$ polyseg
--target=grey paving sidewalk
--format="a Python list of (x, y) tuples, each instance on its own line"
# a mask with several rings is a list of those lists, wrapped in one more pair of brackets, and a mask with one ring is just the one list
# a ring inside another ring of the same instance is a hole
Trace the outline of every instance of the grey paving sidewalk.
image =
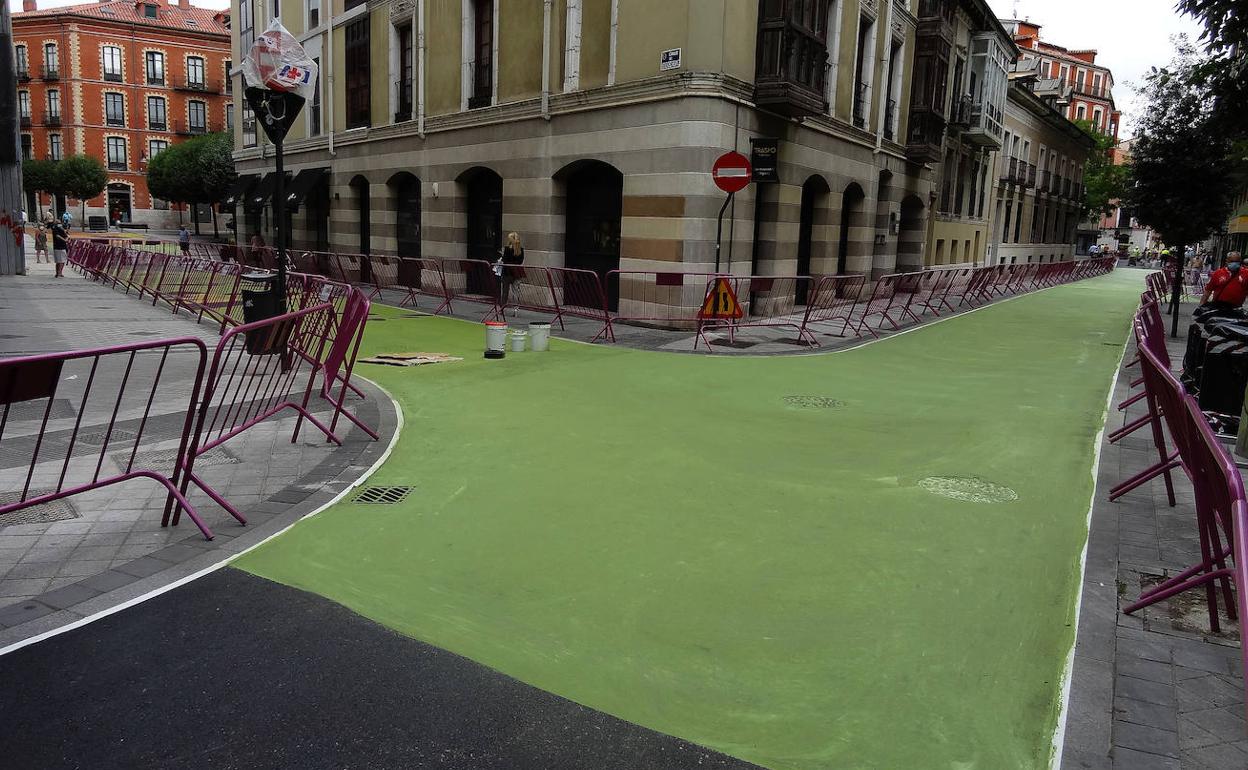
[[(1248, 767), (1248, 730), (1244, 718), (1244, 694), (1237, 625), (1223, 615), (1221, 633), (1211, 633), (1202, 591), (1187, 592), (1127, 617), (1120, 609), (1134, 601), (1143, 589), (1200, 561), (1191, 486), (1181, 470), (1174, 472), (1177, 507), (1170, 507), (1160, 478), (1110, 503), (1107, 490), (1157, 460), (1156, 451), (1146, 428), (1115, 444), (1104, 441), (1090, 533), (1062, 764), (1063, 769), (1166, 770), (1242, 770)], [(1129, 395), (1128, 383), (1140, 374), (1137, 366), (1121, 373), (1115, 393), (1115, 406)], [(1182, 340), (1169, 342), (1176, 369), (1182, 357)], [(1124, 418), (1113, 408), (1106, 432), (1123, 424)], [(1127, 420), (1144, 413), (1142, 405), (1130, 410)]]
[[(393, 402), (361, 379), (366, 399), (349, 398), (349, 408), (370, 425), (379, 426), (382, 440), (375, 442), (343, 420), (338, 424), (343, 446), (335, 447), (305, 424), (298, 441), (290, 443), (295, 417), (272, 418), (203, 455), (195, 467), (210, 484), (249, 518), (248, 527), (241, 526), (200, 491), (188, 497), (217, 536), (208, 542), (185, 515), (178, 527), (160, 527), (166, 493), (152, 480), (137, 479), (0, 517), (0, 646), (64, 625), (208, 567), (290, 524), (352, 485), (382, 455), (396, 428)], [(56, 280), (49, 265), (35, 264), (31, 258), (26, 276), (0, 278), (0, 357), (92, 347), (178, 336), (199, 337), (211, 347), (217, 338), (216, 327), (190, 319), (69, 272)], [(177, 447), (197, 356), (171, 356), (165, 366), (168, 387), (162, 386), (144, 430), (140, 451), (170, 462)], [(20, 409), (12, 408), (0, 457), (0, 494), (21, 491), (34, 442), (39, 438), (43, 409)], [(63, 384), (42, 437), (44, 446), (68, 448), (86, 376)], [(60, 464), (40, 463), (31, 486), (54, 487)], [(102, 441), (91, 424), (102, 412), (84, 410), (79, 442)], [(122, 409), (116, 429), (138, 431), (139, 414)], [(312, 414), (329, 418), (331, 406), (314, 397)], [(114, 469), (126, 461), (115, 452), (104, 456), (105, 467)], [(135, 373), (156, 366), (157, 355), (136, 362)], [(74, 464), (68, 478), (80, 481), (83, 471)]]

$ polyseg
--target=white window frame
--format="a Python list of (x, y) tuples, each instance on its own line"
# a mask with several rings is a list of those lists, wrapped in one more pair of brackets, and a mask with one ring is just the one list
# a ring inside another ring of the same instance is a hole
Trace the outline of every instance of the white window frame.
[[(101, 78), (107, 82), (124, 82), (125, 78), (124, 50), (121, 46), (112, 44), (103, 44), (100, 49), (101, 53)], [(109, 54), (111, 50), (116, 52), (116, 62), (117, 67), (116, 72), (110, 72), (109, 65)], [(109, 81), (107, 77), (111, 74), (115, 74), (122, 79), (119, 81)]]

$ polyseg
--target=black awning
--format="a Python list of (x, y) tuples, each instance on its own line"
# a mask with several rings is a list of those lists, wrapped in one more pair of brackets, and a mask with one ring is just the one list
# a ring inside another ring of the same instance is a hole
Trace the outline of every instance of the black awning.
[(228, 189), (221, 202), (225, 206), (233, 206), (246, 199), (248, 193), (260, 178), (258, 175), (243, 175), (237, 177)]
[[(257, 208), (262, 208), (271, 203), (273, 197), (276, 180), (276, 172), (268, 172), (260, 181), (248, 194), (246, 200), (248, 207)], [(289, 173), (286, 173), (287, 183), (289, 183)]]
[(289, 212), (296, 212), (303, 201), (323, 179), (328, 177), (330, 171), (326, 168), (301, 169), (290, 183), (286, 186), (286, 207)]

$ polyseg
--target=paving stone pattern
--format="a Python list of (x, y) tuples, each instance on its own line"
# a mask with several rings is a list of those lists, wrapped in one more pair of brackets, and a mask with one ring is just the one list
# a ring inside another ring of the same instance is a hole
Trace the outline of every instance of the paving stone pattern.
[[(250, 519), (244, 528), (194, 487), (189, 499), (217, 536), (209, 543), (185, 515), (177, 528), (159, 526), (166, 496), (163, 487), (147, 479), (137, 479), (68, 498), (72, 517), (33, 523), (8, 523), (0, 516), (0, 646), (64, 625), (209, 566), (293, 522), (354, 483), (387, 447), (396, 422), (390, 399), (361, 381), (368, 398), (347, 402), (367, 423), (381, 426), (382, 440), (374, 443), (344, 420), (338, 426), (345, 445), (336, 449), (305, 424), (298, 443), (290, 443), (293, 416), (264, 422), (203, 456), (196, 470)], [(0, 279), (0, 322), (7, 333), (0, 341), (0, 357), (114, 344), (142, 338), (196, 336), (213, 345), (217, 328), (188, 319), (73, 274), (54, 280), (49, 266), (30, 264), (27, 276)], [(174, 358), (167, 363), (168, 387), (161, 386), (138, 450), (164, 471), (171, 468), (193, 379), (193, 357)], [(41, 409), (14, 410), (0, 454), (0, 492), (18, 492), (24, 487), (30, 454), (44, 414)], [(66, 384), (43, 434), (44, 451), (62, 458), (69, 446), (81, 402), (83, 380)], [(99, 454), (109, 409), (93, 410), (88, 403), (67, 481), (89, 481)], [(137, 431), (141, 411), (122, 409), (104, 460), (104, 473), (115, 472), (127, 461), (134, 442), (117, 444), (118, 432)], [(61, 463), (39, 464), (30, 483), (33, 489), (55, 488)], [(314, 398), (313, 413), (329, 418), (328, 403)], [(106, 376), (96, 382), (102, 391), (110, 384)], [(137, 363), (136, 371), (155, 362)]]
[[(1201, 560), (1191, 487), (1181, 469), (1173, 473), (1177, 505), (1170, 507), (1160, 478), (1110, 503), (1107, 490), (1158, 459), (1146, 427), (1115, 445), (1104, 441), (1092, 520), (1062, 764), (1064, 770), (1242, 770), (1248, 767), (1248, 737), (1237, 625), (1223, 614), (1220, 634), (1211, 633), (1203, 591), (1186, 592), (1129, 617), (1121, 612), (1144, 588)], [(1115, 393), (1115, 405), (1132, 393), (1127, 384), (1140, 375), (1136, 366), (1121, 373)], [(1183, 340), (1169, 342), (1175, 369), (1181, 364)], [(1106, 432), (1124, 423), (1120, 412), (1112, 408)], [(1127, 421), (1143, 414), (1142, 402), (1130, 410)], [(1126, 361), (1135, 355), (1131, 344)]]

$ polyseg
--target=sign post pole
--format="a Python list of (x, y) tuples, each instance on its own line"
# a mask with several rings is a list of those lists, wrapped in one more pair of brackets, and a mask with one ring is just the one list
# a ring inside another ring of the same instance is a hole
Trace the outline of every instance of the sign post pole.
[(717, 234), (715, 248), (715, 272), (719, 274), (721, 262), (722, 228), (724, 215), (726, 211), (733, 199), (735, 193), (730, 192), (727, 195), (724, 203), (719, 212), (717, 226)]
[(722, 228), (724, 214), (733, 200), (735, 193), (747, 187), (751, 180), (751, 165), (749, 159), (736, 151), (726, 153), (717, 159), (712, 168), (712, 175), (715, 185), (728, 194), (718, 216), (715, 252), (715, 272), (719, 274), (721, 262)]

